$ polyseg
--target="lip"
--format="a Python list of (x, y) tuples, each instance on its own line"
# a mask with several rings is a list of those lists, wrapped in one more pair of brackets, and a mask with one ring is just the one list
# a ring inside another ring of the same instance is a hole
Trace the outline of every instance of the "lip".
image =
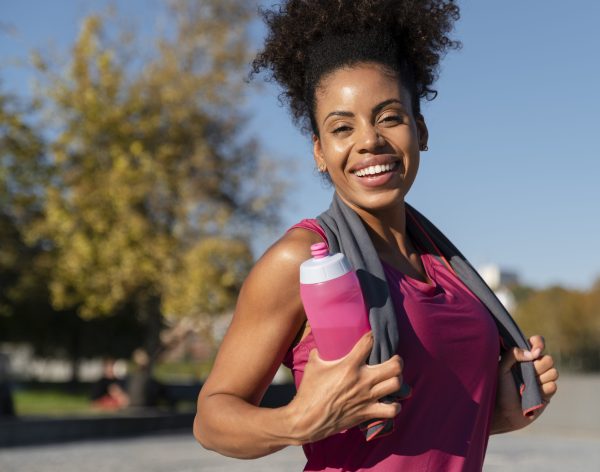
[[(360, 177), (353, 173), (351, 174), (353, 179), (355, 179), (358, 184), (364, 187), (371, 188), (375, 188), (384, 186), (401, 173), (402, 169), (402, 165), (401, 162), (396, 160), (391, 162), (388, 161), (383, 163), (385, 164), (389, 163), (396, 164), (393, 170), (380, 174), (372, 176), (368, 176)], [(378, 165), (376, 164), (369, 164), (372, 165)], [(358, 167), (357, 170), (361, 170)]]
[(397, 156), (391, 155), (376, 155), (363, 159), (359, 162), (353, 165), (348, 171), (353, 174), (360, 170), (368, 167), (378, 165), (395, 164), (401, 161)]

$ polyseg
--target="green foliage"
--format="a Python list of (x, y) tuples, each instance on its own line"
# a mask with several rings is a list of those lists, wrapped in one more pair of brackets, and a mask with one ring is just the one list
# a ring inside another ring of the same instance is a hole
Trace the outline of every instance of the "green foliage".
[[(0, 92), (0, 341), (27, 342), (34, 347), (36, 354), (63, 357), (67, 355), (93, 356), (108, 352), (108, 346), (100, 344), (102, 339), (111, 339), (111, 351), (127, 355), (140, 343), (139, 326), (131, 316), (121, 315), (108, 322), (85, 322), (78, 318), (73, 310), (57, 312), (51, 307), (48, 286), (54, 255), (40, 244), (28, 244), (26, 237), (27, 230), (41, 221), (43, 217), (45, 187), (50, 183), (50, 164), (46, 156), (46, 149), (42, 134), (35, 123), (28, 122), (34, 109), (13, 97)], [(124, 327), (128, 328), (128, 334), (123, 333)]]
[(40, 201), (38, 191), (43, 180), (47, 176), (44, 155), (44, 143), (37, 130), (30, 124), (26, 122), (26, 118), (32, 110), (30, 106), (25, 106), (9, 95), (0, 93), (0, 208), (3, 216), (9, 216), (16, 222), (20, 223), (29, 220), (31, 216), (39, 206)]
[(600, 280), (588, 291), (569, 290), (562, 287), (552, 287), (541, 290), (530, 290), (529, 295), (519, 302), (515, 315), (524, 332), (532, 334), (537, 333), (542, 334), (546, 341), (548, 351), (563, 365), (568, 368), (580, 370), (600, 370)]
[(30, 108), (21, 105), (14, 97), (0, 93), (0, 289), (0, 315), (9, 315), (14, 310), (14, 304), (40, 290), (40, 274), (43, 270), (45, 261), (37, 257), (40, 252), (39, 248), (30, 247), (25, 243), (24, 228), (39, 217), (42, 205), (41, 198), (43, 183), (47, 176), (47, 169), (44, 158), (44, 144), (38, 132), (26, 120)]
[(276, 180), (260, 174), (259, 150), (253, 141), (239, 139), (245, 121), (239, 110), (242, 99), (241, 79), (248, 57), (246, 32), (252, 5), (242, 1), (182, 1), (170, 2), (171, 33), (158, 38), (155, 56), (130, 65), (137, 43), (112, 38), (103, 18), (95, 15), (85, 19), (64, 75), (55, 71), (63, 69), (38, 55), (35, 60), (41, 79), (40, 97), (53, 132), (48, 139), (53, 172), (46, 185), (43, 219), (28, 228), (29, 241), (38, 243), (46, 241), (54, 253), (49, 285), (55, 309), (77, 308), (85, 319), (113, 313), (130, 300), (159, 300), (166, 315), (212, 314), (231, 308), (251, 261), (250, 238), (254, 230), (275, 222), (278, 187), (265, 184)]
[(161, 351), (159, 333), (165, 317), (204, 317), (210, 325), (211, 315), (230, 310), (252, 261), (250, 239), (276, 223), (281, 185), (253, 139), (245, 134), (246, 117), (242, 111), (249, 51), (248, 28), (255, 3), (238, 0), (165, 0), (167, 16), (161, 19), (163, 29), (150, 41), (138, 37), (130, 25), (122, 26), (118, 14), (89, 16), (81, 25), (79, 36), (62, 62), (44, 53), (34, 53), (31, 60), (39, 80), (32, 105), (24, 106), (0, 91), (0, 341), (31, 342), (39, 355), (77, 358), (107, 354), (126, 357), (137, 347), (144, 346), (153, 363)]
[(236, 298), (241, 282), (249, 270), (252, 262), (252, 256), (247, 244), (241, 241), (231, 240), (215, 237), (209, 237), (203, 239), (183, 255), (181, 269), (175, 274), (166, 280), (165, 289), (165, 301), (164, 305), (167, 313), (185, 315), (190, 307), (195, 307), (200, 313), (215, 314), (222, 313), (231, 307), (231, 301)]

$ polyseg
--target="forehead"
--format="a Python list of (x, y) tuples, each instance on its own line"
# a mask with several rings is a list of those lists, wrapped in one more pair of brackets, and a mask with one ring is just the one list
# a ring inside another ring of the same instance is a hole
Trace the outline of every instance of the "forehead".
[(375, 64), (362, 64), (356, 66), (340, 68), (332, 72), (322, 79), (315, 93), (317, 114), (330, 112), (332, 108), (350, 110), (364, 108), (369, 109), (373, 106), (391, 98), (399, 99), (406, 107), (410, 107), (410, 95), (402, 84), (398, 75), (386, 67)]

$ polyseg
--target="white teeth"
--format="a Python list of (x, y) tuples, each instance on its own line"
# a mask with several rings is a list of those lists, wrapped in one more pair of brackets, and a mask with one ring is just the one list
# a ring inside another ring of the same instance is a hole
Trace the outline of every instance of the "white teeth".
[(382, 165), (376, 165), (367, 167), (359, 170), (354, 173), (359, 177), (362, 177), (366, 175), (375, 175), (384, 172), (390, 171), (394, 168), (394, 164), (384, 164)]

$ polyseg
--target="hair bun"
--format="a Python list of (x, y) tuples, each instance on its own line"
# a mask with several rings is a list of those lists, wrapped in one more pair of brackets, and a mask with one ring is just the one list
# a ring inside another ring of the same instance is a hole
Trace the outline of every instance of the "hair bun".
[(451, 39), (448, 35), (459, 16), (459, 8), (453, 0), (328, 0), (288, 0), (281, 5), (261, 11), (268, 30), (263, 50), (259, 52), (252, 64), (251, 76), (267, 70), (266, 79), (275, 81), (284, 89), (279, 98), (289, 105), (294, 121), (304, 129), (308, 129), (312, 115), (314, 89), (320, 77), (341, 65), (362, 62), (367, 59), (389, 65), (408, 74), (417, 104), (420, 98), (434, 99), (436, 92), (431, 87), (437, 78), (439, 62), (448, 49), (460, 47), (460, 43)]

